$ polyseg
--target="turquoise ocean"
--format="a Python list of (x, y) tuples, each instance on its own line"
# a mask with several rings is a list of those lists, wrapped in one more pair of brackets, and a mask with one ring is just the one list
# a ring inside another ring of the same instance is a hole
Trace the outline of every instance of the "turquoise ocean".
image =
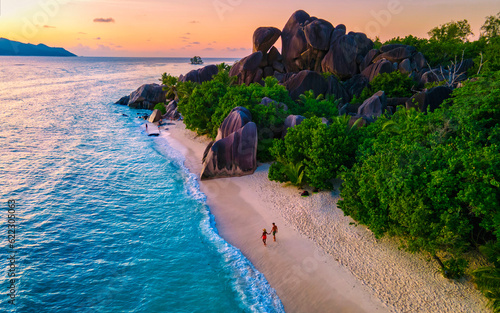
[[(265, 279), (242, 254), (219, 236), (204, 195), (200, 192), (196, 177), (183, 166), (183, 156), (171, 148), (164, 139), (146, 136), (141, 125), (145, 122), (137, 117), (149, 111), (132, 109), (112, 103), (145, 83), (156, 83), (163, 72), (180, 75), (198, 67), (189, 64), (187, 58), (94, 58), (0, 57), (0, 312), (284, 312), (281, 301)], [(234, 59), (209, 59), (203, 64), (234, 63)], [(16, 201), (9, 218), (8, 199)], [(15, 229), (15, 241), (12, 235), (10, 229)]]

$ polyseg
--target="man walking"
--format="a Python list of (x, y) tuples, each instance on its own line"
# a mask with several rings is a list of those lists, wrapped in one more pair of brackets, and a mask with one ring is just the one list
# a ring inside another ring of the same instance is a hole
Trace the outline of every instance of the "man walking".
[(271, 234), (272, 232), (274, 242), (276, 242), (276, 233), (278, 232), (278, 228), (274, 222), (271, 224), (273, 225), (271, 230)]

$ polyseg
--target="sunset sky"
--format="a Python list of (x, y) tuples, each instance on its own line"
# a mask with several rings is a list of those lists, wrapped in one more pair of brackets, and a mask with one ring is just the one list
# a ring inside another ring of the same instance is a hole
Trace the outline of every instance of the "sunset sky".
[(497, 14), (500, 10), (500, 0), (381, 0), (322, 1), (318, 0), (301, 1), (293, 0), (178, 0), (0, 0), (0, 37), (35, 44), (42, 43), (52, 46), (63, 47), (79, 56), (105, 56), (188, 57), (199, 55), (203, 57), (244, 57), (251, 52), (253, 31), (260, 26), (272, 26), (282, 29), (292, 13), (300, 8), (311, 15), (330, 21), (334, 26), (341, 23), (346, 25), (348, 31), (363, 31), (373, 40), (378, 35), (383, 41), (396, 36), (414, 35), (427, 38), (427, 31), (436, 26), (452, 21), (468, 19), (476, 38), (486, 16)]

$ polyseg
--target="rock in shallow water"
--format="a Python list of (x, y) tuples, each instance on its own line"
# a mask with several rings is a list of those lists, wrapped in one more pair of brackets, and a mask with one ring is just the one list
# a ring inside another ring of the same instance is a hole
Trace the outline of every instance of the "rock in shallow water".
[(161, 120), (161, 112), (157, 109), (155, 109), (149, 117), (148, 120), (150, 123), (154, 123), (157, 122)]
[(157, 84), (144, 84), (135, 91), (131, 93), (129, 101), (128, 106), (132, 108), (145, 109), (153, 109), (156, 104), (163, 102), (165, 102), (166, 98), (166, 91), (163, 90), (163, 87)]

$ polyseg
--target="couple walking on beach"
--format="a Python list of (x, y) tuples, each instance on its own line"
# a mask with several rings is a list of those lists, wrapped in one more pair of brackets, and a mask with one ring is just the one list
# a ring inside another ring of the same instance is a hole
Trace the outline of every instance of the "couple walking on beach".
[(267, 231), (264, 227), (263, 232), (261, 237), (265, 247), (267, 244), (266, 245), (267, 236), (268, 234), (272, 234), (274, 242), (276, 242), (276, 233), (278, 232), (278, 228), (275, 223), (272, 223), (273, 227), (272, 225), (271, 233), (267, 233)]

